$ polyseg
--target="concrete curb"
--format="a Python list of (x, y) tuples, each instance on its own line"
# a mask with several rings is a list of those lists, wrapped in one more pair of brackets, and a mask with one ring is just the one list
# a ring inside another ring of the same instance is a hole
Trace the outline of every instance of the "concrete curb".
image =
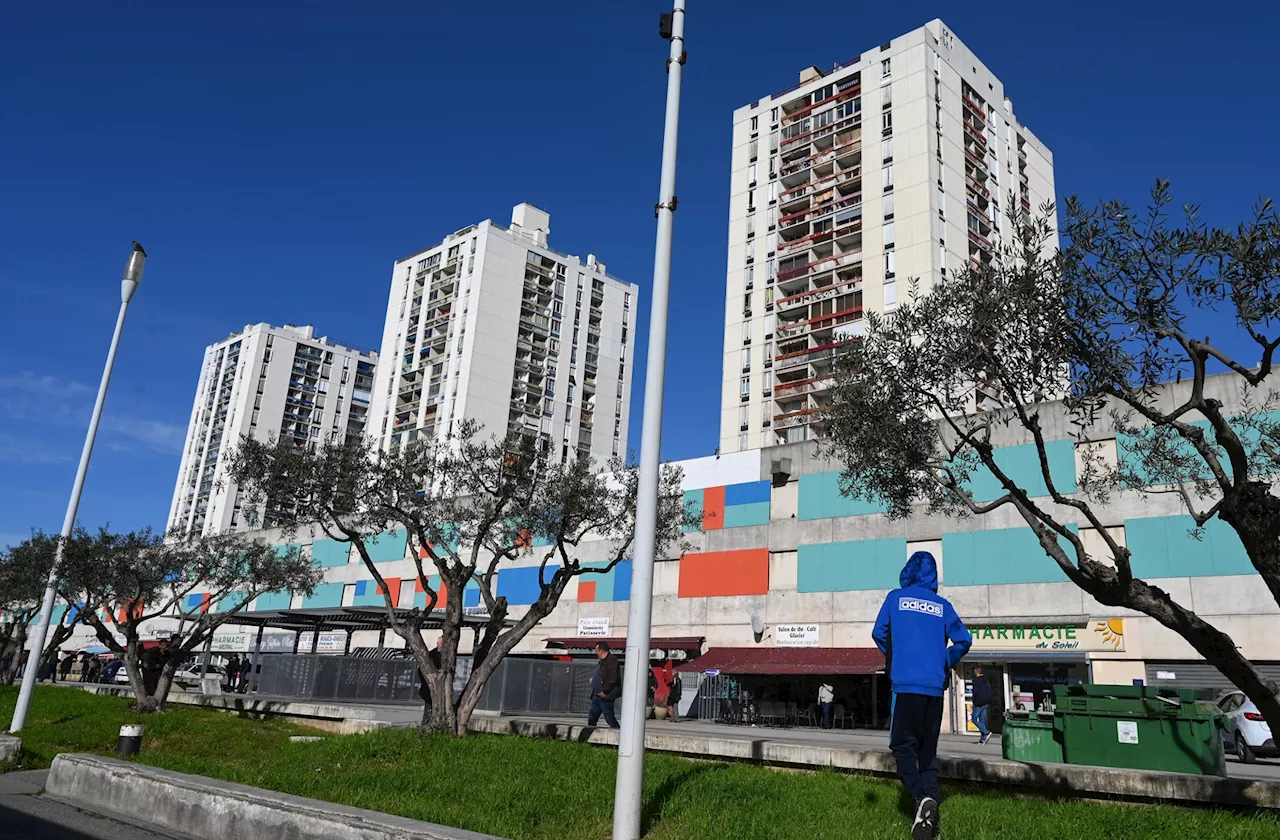
[[(1062, 764), (1042, 764), (940, 756), (940, 775), (945, 780), (1025, 789), (1078, 798), (1123, 799), (1270, 809), (1280, 809), (1280, 783), (1184, 774), (1140, 771)], [(714, 758), (809, 769), (831, 768), (896, 777), (895, 759), (886, 751), (823, 747), (758, 739), (725, 738), (647, 731), (645, 741), (647, 749), (700, 758)], [(575, 724), (480, 716), (471, 719), (470, 731), (617, 746), (618, 731)]]
[(7, 734), (0, 734), (0, 765), (16, 762), (21, 752), (22, 741), (19, 737)]
[(56, 756), (46, 783), (46, 795), (83, 810), (128, 820), (145, 819), (149, 825), (200, 840), (245, 840), (249, 838), (271, 838), (275, 840), (503, 840), (495, 837), (365, 810), (90, 755), (65, 754)]
[[(227, 711), (251, 717), (270, 717), (275, 716), (296, 718), (305, 725), (336, 734), (357, 734), (394, 726), (390, 722), (352, 715), (361, 713), (361, 708), (307, 701), (269, 701), (238, 694), (208, 695), (173, 690), (169, 695), (168, 703), (190, 705)], [(71, 686), (90, 693), (131, 698), (133, 694), (129, 688), (106, 685), (72, 685)], [(372, 715), (375, 710), (363, 710)]]

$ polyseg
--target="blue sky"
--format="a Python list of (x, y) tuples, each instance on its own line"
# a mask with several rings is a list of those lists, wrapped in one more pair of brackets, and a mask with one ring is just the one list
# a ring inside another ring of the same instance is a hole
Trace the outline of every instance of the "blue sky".
[[(665, 0), (560, 3), (262, 2), (252, 3), (21, 3), (9, 7), (0, 37), (0, 110), (8, 119), (0, 140), (0, 524), (0, 545), (18, 539), (32, 526), (59, 528), (118, 300), (118, 278), (133, 238), (151, 252), (144, 285), (133, 304), (81, 510), (83, 522), (125, 528), (164, 524), (204, 346), (251, 322), (314, 323), (321, 332), (361, 345), (378, 345), (392, 261), (478, 219), (508, 220), (511, 206), (526, 200), (552, 212), (552, 245), (573, 253), (596, 252), (616, 274), (649, 288), (667, 49), (655, 32)], [(1069, 14), (1033, 4), (833, 4), (810, 8), (756, 0), (691, 0), (683, 108), (663, 457), (708, 455), (717, 444), (731, 110), (792, 84), (804, 65), (832, 66), (939, 16), (1004, 80), (1020, 117), (1054, 152), (1059, 193), (1140, 201), (1156, 176), (1172, 178), (1179, 200), (1202, 203), (1209, 221), (1234, 223), (1260, 194), (1277, 193), (1276, 118), (1269, 85), (1280, 12), (1265, 4), (1200, 4), (1074, 3)], [(632, 424), (637, 445), (642, 378), (637, 377)]]

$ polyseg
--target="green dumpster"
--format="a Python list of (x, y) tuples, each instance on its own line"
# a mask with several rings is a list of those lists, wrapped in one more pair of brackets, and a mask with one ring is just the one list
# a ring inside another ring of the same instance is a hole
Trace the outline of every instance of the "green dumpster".
[(1163, 687), (1083, 684), (1055, 686), (1056, 710), (1054, 725), (1067, 763), (1110, 767), (1226, 776), (1222, 739), (1222, 715), (1202, 691)]
[(1004, 759), (1027, 762), (1052, 763), (1061, 763), (1065, 760), (1063, 750), (1051, 716), (1038, 716), (1035, 712), (1019, 714), (1007, 711), (1002, 734), (1002, 749)]

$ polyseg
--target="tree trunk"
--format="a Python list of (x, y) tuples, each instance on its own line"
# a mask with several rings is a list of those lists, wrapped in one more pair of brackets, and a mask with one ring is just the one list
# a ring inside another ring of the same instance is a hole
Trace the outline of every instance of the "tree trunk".
[(1280, 606), (1280, 499), (1273, 495), (1268, 485), (1258, 481), (1250, 481), (1239, 494), (1225, 501), (1219, 511), (1218, 517), (1233, 528), (1239, 537), (1253, 565), (1261, 576), (1276, 602)]
[[(14, 636), (14, 657), (9, 670), (4, 676), (5, 684), (11, 685), (15, 682), (18, 669), (22, 663), (22, 658), (28, 636), (26, 624), (19, 624)], [(27, 668), (32, 666), (30, 658), (27, 663)]]
[(124, 657), (124, 665), (134, 697), (137, 711), (143, 713), (151, 713), (159, 710), (153, 696), (147, 693), (141, 669), (140, 660), (136, 648), (136, 643), (131, 642), (127, 646)]
[(1242, 654), (1229, 636), (1179, 604), (1165, 591), (1144, 581), (1135, 579), (1131, 583), (1124, 603), (1116, 605), (1136, 609), (1153, 618), (1188, 641), (1208, 663), (1216, 667), (1254, 703), (1265, 718), (1274, 725), (1280, 721), (1280, 685), (1268, 679)]

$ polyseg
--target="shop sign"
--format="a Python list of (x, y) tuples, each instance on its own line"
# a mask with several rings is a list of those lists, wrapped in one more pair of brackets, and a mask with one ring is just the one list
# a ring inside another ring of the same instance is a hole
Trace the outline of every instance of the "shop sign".
[(214, 634), (212, 639), (211, 650), (215, 652), (244, 652), (249, 651), (249, 635), (241, 633)]
[(972, 624), (969, 628), (973, 636), (973, 651), (1024, 651), (1031, 650), (1056, 651), (1121, 652), (1125, 650), (1124, 619), (1102, 619), (1079, 624), (1048, 623), (1040, 624), (1008, 624), (994, 623)]
[(319, 634), (319, 642), (316, 642), (314, 633), (302, 633), (298, 642), (298, 653), (344, 653), (346, 648), (346, 633), (325, 633)]
[(606, 617), (587, 617), (579, 619), (578, 626), (578, 637), (603, 638), (608, 637), (610, 632), (610, 620)]
[(818, 624), (790, 624), (777, 626), (775, 636), (775, 647), (818, 647), (820, 640), (820, 630)]

